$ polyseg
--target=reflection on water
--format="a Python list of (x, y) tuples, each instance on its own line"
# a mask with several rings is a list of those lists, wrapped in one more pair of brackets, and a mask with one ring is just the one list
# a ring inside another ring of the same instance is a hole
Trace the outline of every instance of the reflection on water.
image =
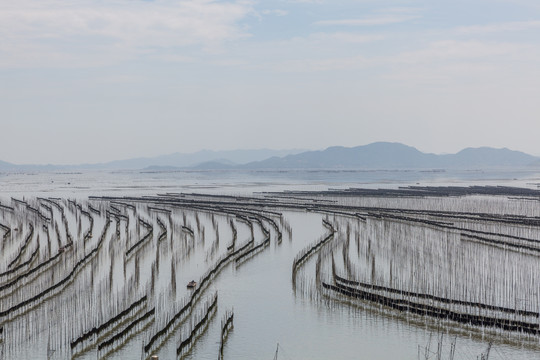
[[(3, 323), (3, 352), (14, 359), (37, 358), (70, 358), (69, 343), (103, 319), (110, 318), (146, 293), (154, 293), (145, 309), (156, 308), (156, 317), (146, 328), (136, 332), (107, 357), (115, 359), (139, 359), (151, 335), (165, 323), (165, 317), (180, 308), (193, 292), (185, 286), (191, 279), (199, 279), (225, 254), (233, 236), (231, 218), (237, 229), (237, 249), (253, 237), (255, 246), (265, 239), (263, 228), (252, 219), (253, 229), (234, 215), (152, 204), (157, 208), (170, 208), (170, 213), (149, 209), (149, 205), (135, 202), (134, 208), (110, 201), (86, 200), (89, 195), (138, 196), (160, 193), (203, 192), (215, 194), (245, 194), (259, 191), (312, 190), (356, 186), (367, 183), (371, 187), (394, 186), (418, 182), (444, 184), (457, 181), (513, 184), (534, 187), (534, 179), (500, 181), (504, 174), (493, 173), (483, 179), (446, 173), (391, 172), (310, 172), (240, 174), (227, 172), (181, 173), (122, 173), (6, 175), (1, 177), (2, 205), (13, 207), (14, 211), (0, 210), (0, 223), (9, 223), (13, 233), (2, 245), (3, 257), (1, 272), (9, 271), (6, 259), (13, 260), (22, 252), (18, 265), (23, 265), (39, 245), (38, 258), (28, 265), (27, 270), (59, 253), (62, 260), (48, 269), (30, 285), (0, 293), (1, 311), (62, 280), (70, 267), (99, 246), (97, 253), (56, 296)], [(294, 290), (291, 280), (291, 269), (294, 258), (302, 250), (328, 233), (322, 222), (325, 214), (276, 208), (283, 217), (273, 217), (283, 229), (287, 223), (292, 232), (283, 231), (283, 239), (279, 242), (277, 231), (267, 222), (262, 222), (270, 232), (270, 246), (243, 263), (228, 262), (210, 283), (193, 309), (194, 314), (201, 310), (209, 296), (218, 292), (217, 312), (186, 358), (197, 359), (217, 358), (221, 328), (219, 321), (228, 310), (234, 310), (234, 326), (224, 346), (224, 359), (271, 359), (278, 350), (278, 359), (425, 359), (425, 352), (436, 353), (440, 342), (442, 358), (447, 359), (455, 342), (455, 359), (475, 359), (493, 343), (489, 359), (535, 359), (540, 350), (536, 338), (430, 320), (416, 315), (407, 315), (366, 302), (351, 301), (338, 297), (321, 297), (313, 294), (317, 256), (310, 257), (298, 272), (300, 285)], [(29, 222), (43, 225), (35, 213), (28, 218), (20, 216), (26, 206), (12, 202), (11, 197), (24, 199), (47, 216), (47, 211), (56, 220), (46, 228), (37, 225), (28, 246), (21, 252), (22, 245), (30, 232)], [(181, 336), (192, 324), (187, 320), (179, 325), (155, 352), (162, 359), (174, 359)], [(64, 209), (65, 229), (61, 210), (49, 204), (50, 211), (35, 197), (62, 197), (57, 202)], [(94, 359), (100, 354), (95, 344), (80, 354), (80, 359)], [(148, 240), (138, 244), (150, 231), (139, 219), (152, 225), (153, 231)], [(330, 262), (322, 266), (323, 276), (330, 276)], [(118, 305), (113, 310), (99, 307), (112, 302)], [(160, 240), (163, 231), (157, 220), (165, 224), (167, 234)], [(107, 227), (105, 211), (111, 212), (111, 224)], [(92, 228), (92, 239), (84, 240), (85, 235)], [(347, 220), (341, 224), (341, 237), (345, 231)], [(90, 204), (101, 214), (91, 213)], [(74, 237), (69, 249), (68, 234)], [(77, 199), (76, 203), (68, 203), (67, 198)], [(93, 226), (85, 212), (92, 215)], [(111, 338), (108, 333), (101, 341)], [(126, 253), (133, 248), (134, 255)]]

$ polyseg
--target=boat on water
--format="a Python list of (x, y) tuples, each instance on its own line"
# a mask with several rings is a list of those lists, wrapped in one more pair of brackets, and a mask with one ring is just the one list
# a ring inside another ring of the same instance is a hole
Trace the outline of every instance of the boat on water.
[(189, 283), (188, 281), (187, 288), (195, 288), (197, 284), (196, 281), (192, 280)]

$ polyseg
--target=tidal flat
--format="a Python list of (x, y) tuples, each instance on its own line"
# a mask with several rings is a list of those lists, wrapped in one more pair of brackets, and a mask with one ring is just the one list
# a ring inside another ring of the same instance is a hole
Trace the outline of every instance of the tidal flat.
[(539, 314), (540, 195), (534, 178), (500, 180), (501, 175), (480, 179), (435, 173), (422, 180), (426, 173), (383, 173), (333, 172), (311, 178), (305, 173), (242, 176), (219, 173), (133, 173), (11, 174), (2, 176), (3, 186), (0, 195), (0, 329), (2, 357), (7, 359), (132, 358), (189, 359), (359, 359), (472, 359), (489, 354), (490, 359), (536, 359), (540, 353)]

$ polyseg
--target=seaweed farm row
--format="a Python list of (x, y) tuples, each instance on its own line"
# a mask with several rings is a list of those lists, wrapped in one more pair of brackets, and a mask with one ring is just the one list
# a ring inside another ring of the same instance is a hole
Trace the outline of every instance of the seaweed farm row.
[[(2, 357), (12, 359), (37, 358), (148, 359), (157, 354), (161, 358), (271, 358), (277, 344), (283, 358), (324, 358), (332, 351), (340, 359), (354, 353), (356, 344), (339, 345), (339, 338), (355, 337), (354, 333), (329, 336), (323, 328), (311, 327), (303, 331), (322, 341), (310, 341), (293, 330), (301, 322), (293, 315), (312, 307), (329, 314), (354, 309), (376, 322), (383, 320), (417, 333), (416, 343), (424, 343), (435, 327), (440, 334), (459, 333), (464, 347), (479, 356), (482, 345), (493, 343), (492, 359), (498, 352), (513, 352), (513, 358), (534, 358), (540, 339), (540, 193), (533, 190), (509, 188), (411, 188), (392, 191), (352, 189), (345, 191), (262, 193), (246, 196), (170, 193), (147, 196), (93, 196), (86, 199), (52, 198), (5, 198), (0, 200), (0, 344)], [(351, 326), (356, 331), (365, 324), (358, 320), (348, 324), (329, 324), (329, 329)], [(417, 358), (406, 340), (402, 353)], [(309, 344), (313, 352), (307, 355), (298, 344)], [(459, 339), (454, 352), (460, 355)]]

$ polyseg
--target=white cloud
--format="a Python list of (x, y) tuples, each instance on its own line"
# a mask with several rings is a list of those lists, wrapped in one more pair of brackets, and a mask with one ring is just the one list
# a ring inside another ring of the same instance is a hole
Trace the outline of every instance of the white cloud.
[(193, 63), (197, 61), (197, 59), (193, 57), (180, 55), (178, 54), (160, 54), (153, 57), (161, 61), (175, 63)]
[(330, 42), (353, 43), (367, 43), (381, 40), (385, 38), (383, 35), (373, 34), (364, 34), (348, 32), (337, 32), (329, 33), (321, 32), (312, 34), (306, 39), (309, 40), (319, 42)]
[(392, 15), (386, 15), (384, 16), (376, 16), (367, 18), (353, 19), (324, 20), (315, 22), (315, 25), (324, 26), (372, 26), (385, 25), (399, 23), (411, 20), (418, 18), (417, 16), (407, 15), (408, 16)]
[(322, 4), (326, 2), (323, 0), (281, 0), (290, 3), (296, 3), (313, 4)]
[(521, 31), (531, 29), (535, 29), (540, 28), (540, 20), (533, 21), (528, 21), (506, 22), (483, 25), (465, 26), (457, 28), (457, 33), (468, 34), (479, 34), (501, 32), (506, 32)]
[(110, 2), (98, 2), (87, 0), (80, 0), (75, 2), (19, 0), (16, 2), (0, 3), (0, 66), (35, 65), (59, 64), (68, 66), (79, 61), (78, 65), (133, 57), (140, 53), (148, 54), (159, 48), (174, 48), (193, 45), (210, 47), (214, 44), (247, 36), (248, 35), (238, 23), (252, 12), (251, 4), (245, 1), (227, 2), (219, 2), (208, 0), (188, 0), (179, 2), (166, 0), (150, 2), (121, 0)]
[[(287, 60), (279, 59), (272, 63), (268, 62), (264, 63), (263, 67), (277, 72), (295, 72), (354, 71), (368, 69), (376, 69), (384, 79), (407, 80), (418, 82), (448, 81), (457, 76), (466, 77), (484, 76), (513, 68), (518, 68), (526, 65), (528, 69), (540, 60), (540, 48), (534, 45), (509, 43), (502, 42), (445, 40), (433, 42), (422, 48), (388, 55), (363, 54), (362, 48), (356, 48), (357, 55), (338, 55), (324, 57), (322, 53), (313, 56)], [(381, 40), (386, 38), (380, 35), (365, 35), (354, 33), (316, 33), (304, 38), (291, 39), (288, 43), (274, 46), (281, 52), (285, 52), (287, 47), (301, 49), (322, 47), (328, 49), (329, 44), (334, 44), (338, 50), (341, 42), (345, 46), (349, 43), (361, 43)]]
[(288, 11), (281, 9), (266, 9), (261, 11), (261, 13), (264, 15), (271, 15), (280, 16), (284, 16), (288, 15)]

